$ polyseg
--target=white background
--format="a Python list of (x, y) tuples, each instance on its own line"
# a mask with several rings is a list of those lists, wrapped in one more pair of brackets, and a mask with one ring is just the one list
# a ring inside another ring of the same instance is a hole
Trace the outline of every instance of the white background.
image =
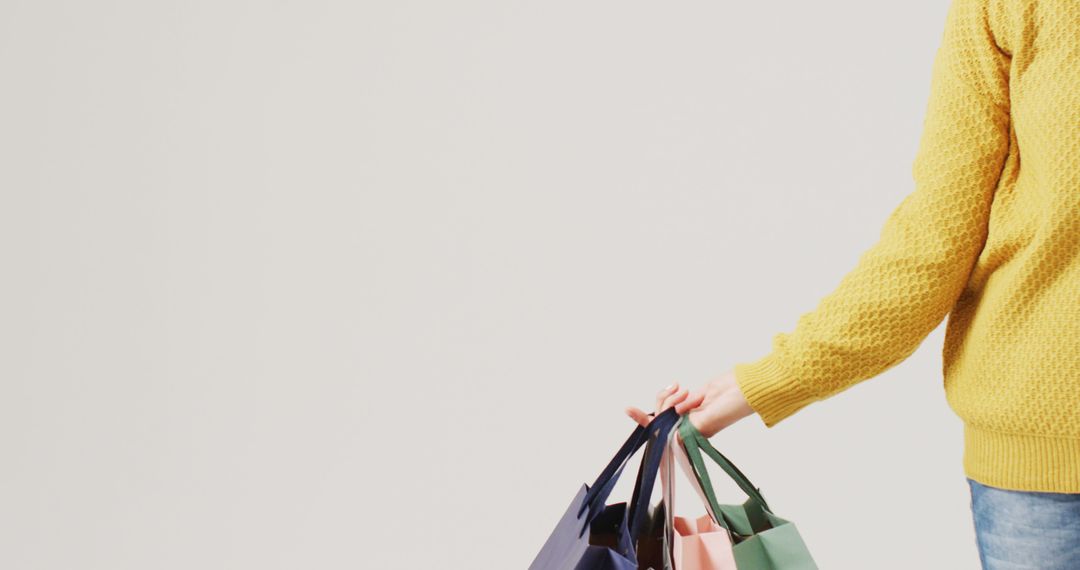
[[(622, 409), (649, 405), (656, 391), (674, 380), (692, 388), (739, 363), (754, 360), (841, 281), (912, 186), (911, 173), (948, 2), (515, 2), (503, 0), (76, 2), (5, 0), (0, 9), (0, 568), (14, 569), (526, 568), (581, 483), (591, 482), (633, 426)], [(822, 569), (978, 568), (958, 420), (946, 406), (940, 370), (944, 321), (903, 364), (767, 429), (754, 414), (712, 439), (760, 487), (777, 513), (795, 522)], [(745, 498), (715, 471), (722, 502)], [(680, 514), (704, 512), (685, 491)], [(633, 480), (628, 475), (614, 497), (625, 500)]]

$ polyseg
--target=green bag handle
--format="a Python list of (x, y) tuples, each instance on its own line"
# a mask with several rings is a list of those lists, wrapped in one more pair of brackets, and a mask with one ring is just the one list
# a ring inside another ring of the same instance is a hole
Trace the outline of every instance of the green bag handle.
[(701, 452), (703, 451), (750, 497), (743, 505), (749, 523), (756, 534), (774, 527), (764, 513), (772, 511), (756, 486), (728, 459), (711, 445), (708, 439), (689, 421), (685, 414), (678, 424), (679, 434), (696, 475), (700, 480), (707, 499), (718, 516), (722, 511), (716, 498), (709, 475), (703, 460)]

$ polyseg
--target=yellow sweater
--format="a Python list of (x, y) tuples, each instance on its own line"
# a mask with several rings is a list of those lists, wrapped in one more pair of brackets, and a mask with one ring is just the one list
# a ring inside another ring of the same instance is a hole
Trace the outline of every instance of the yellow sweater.
[(1065, 0), (952, 0), (931, 71), (930, 97), (912, 170), (914, 189), (887, 218), (878, 241), (864, 252), (855, 267), (812, 311), (801, 315), (792, 332), (775, 334), (771, 352), (757, 360), (735, 364), (734, 371), (742, 393), (768, 428), (814, 401), (826, 399), (905, 360), (948, 314), (942, 366), (946, 402), (964, 424), (963, 472), (980, 483), (1016, 490), (1080, 493), (1080, 2)]

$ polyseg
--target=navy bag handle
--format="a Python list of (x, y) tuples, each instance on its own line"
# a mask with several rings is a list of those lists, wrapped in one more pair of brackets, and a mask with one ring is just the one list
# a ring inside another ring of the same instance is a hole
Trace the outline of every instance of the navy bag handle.
[(678, 414), (672, 414), (673, 419), (659, 418), (668, 412), (674, 412), (674, 408), (670, 408), (651, 422), (663, 422), (654, 433), (655, 439), (650, 439), (646, 447), (647, 455), (644, 459), (636, 480), (630, 508), (631, 517), (630, 528), (630, 534), (636, 541), (644, 524), (647, 513), (649, 502), (662, 461), (665, 448), (669, 441), (669, 435), (681, 418)]
[(650, 453), (643, 459), (629, 512), (631, 536), (635, 538), (643, 523), (647, 505), (658, 473), (667, 436), (680, 418), (673, 406), (659, 414), (646, 426), (638, 426), (615, 455), (588, 491), (577, 516), (588, 510), (589, 514), (580, 531), (579, 536), (584, 534), (592, 520), (603, 510), (610, 495), (629, 458), (635, 453), (649, 440), (659, 443), (650, 447)]

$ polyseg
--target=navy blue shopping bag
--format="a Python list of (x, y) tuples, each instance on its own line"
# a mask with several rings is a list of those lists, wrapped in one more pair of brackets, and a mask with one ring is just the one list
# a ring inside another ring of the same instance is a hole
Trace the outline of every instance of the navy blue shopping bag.
[[(647, 426), (638, 426), (591, 486), (583, 484), (530, 566), (528, 570), (638, 570), (637, 543), (646, 527), (648, 506), (669, 433), (680, 418), (673, 407), (656, 416)], [(623, 503), (607, 505), (607, 500), (629, 459), (645, 444), (649, 444), (641, 461), (630, 505)]]

